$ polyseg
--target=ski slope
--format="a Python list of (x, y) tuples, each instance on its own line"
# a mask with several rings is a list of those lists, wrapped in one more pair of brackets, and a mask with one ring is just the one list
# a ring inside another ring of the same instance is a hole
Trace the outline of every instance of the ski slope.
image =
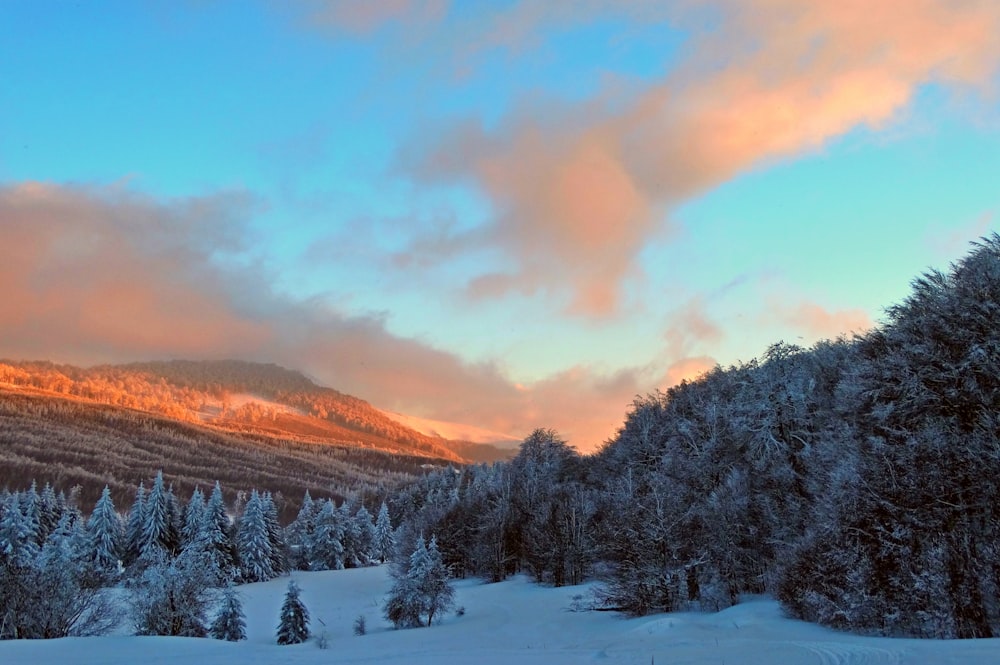
[[(283, 663), (439, 665), (455, 663), (541, 665), (604, 663), (683, 665), (747, 665), (896, 663), (914, 665), (990, 665), (1000, 662), (1000, 639), (949, 641), (867, 638), (847, 635), (783, 617), (776, 602), (762, 597), (714, 614), (681, 613), (629, 619), (608, 612), (571, 612), (574, 596), (587, 593), (588, 587), (550, 588), (537, 586), (522, 578), (490, 586), (474, 579), (456, 582), (456, 601), (466, 609), (464, 616), (447, 615), (442, 624), (423, 629), (395, 630), (381, 618), (381, 601), (390, 584), (385, 567), (295, 574), (311, 616), (313, 634), (327, 630), (329, 649), (320, 650), (314, 640), (297, 646), (277, 646), (273, 638), (288, 577), (240, 588), (247, 617), (248, 641), (234, 644), (204, 639), (129, 636), (124, 625), (119, 635), (96, 638), (0, 642), (0, 662), (4, 665), (269, 665)], [(368, 635), (354, 636), (351, 625), (361, 613), (367, 617)]]

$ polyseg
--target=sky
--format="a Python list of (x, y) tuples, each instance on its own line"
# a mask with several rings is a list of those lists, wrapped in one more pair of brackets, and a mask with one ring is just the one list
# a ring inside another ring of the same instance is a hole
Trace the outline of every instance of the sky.
[(1000, 190), (1000, 4), (992, 0), (671, 0), (474, 0), (121, 0), (6, 0), (0, 3), (0, 357), (89, 364), (167, 358), (233, 358), (278, 363), (389, 410), (523, 436), (536, 427), (552, 427), (581, 450), (590, 451), (614, 434), (634, 398), (697, 376), (713, 366), (750, 361), (778, 340), (802, 346), (879, 326), (886, 308), (906, 297), (912, 278), (962, 257), (973, 240), (996, 229)]

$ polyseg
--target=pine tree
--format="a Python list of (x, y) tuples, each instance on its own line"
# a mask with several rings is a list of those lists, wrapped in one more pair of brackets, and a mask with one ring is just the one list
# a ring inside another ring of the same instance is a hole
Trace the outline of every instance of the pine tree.
[(398, 627), (416, 627), (424, 625), (431, 626), (435, 616), (439, 616), (454, 606), (454, 590), (449, 581), (450, 575), (437, 546), (436, 538), (432, 537), (430, 543), (425, 545), (423, 538), (419, 537), (406, 567), (399, 566), (394, 573), (395, 581), (385, 608), (385, 616)]
[(204, 495), (200, 488), (196, 488), (193, 493), (184, 510), (184, 522), (181, 532), (181, 538), (182, 548), (190, 546), (194, 542), (204, 538), (204, 534), (206, 523), (205, 515), (206, 511), (206, 505)]
[(374, 551), (373, 556), (383, 563), (391, 556), (394, 546), (394, 540), (393, 531), (387, 507), (384, 501), (381, 506), (376, 520), (373, 547)]
[(422, 570), (418, 582), (423, 604), (423, 611), (427, 618), (427, 626), (431, 625), (434, 618), (454, 607), (454, 590), (449, 580), (450, 576), (437, 545), (436, 537), (432, 537), (426, 549), (426, 567)]
[(273, 551), (269, 538), (263, 505), (259, 494), (254, 489), (241, 517), (237, 539), (237, 545), (242, 579), (247, 582), (266, 581), (275, 577), (276, 573), (273, 567)]
[(332, 500), (326, 500), (316, 519), (316, 525), (311, 549), (312, 553), (312, 558), (310, 566), (311, 570), (338, 570), (344, 568), (344, 548), (343, 543), (344, 529), (340, 513), (336, 508)]
[(38, 525), (31, 519), (31, 514), (24, 511), (22, 504), (22, 497), (21, 493), (15, 493), (9, 501), (0, 521), (0, 563), (20, 567), (30, 566), (34, 561), (39, 551), (39, 547), (37, 543)]
[(105, 486), (90, 518), (87, 523), (88, 553), (90, 562), (99, 578), (106, 582), (113, 580), (117, 576), (119, 563), (122, 552), (122, 543), (123, 537), (121, 521), (115, 510), (109, 487)]
[(312, 555), (312, 544), (315, 528), (316, 508), (308, 490), (306, 490), (300, 509), (296, 518), (286, 530), (288, 546), (291, 552), (290, 566), (297, 570), (308, 570)]
[(286, 645), (302, 643), (309, 637), (308, 625), (309, 621), (309, 613), (299, 597), (301, 591), (293, 579), (289, 584), (281, 610), (280, 621), (277, 631), (277, 644)]
[(354, 529), (354, 566), (369, 566), (375, 559), (375, 526), (371, 515), (362, 504), (355, 514), (352, 521)]
[(276, 575), (284, 573), (287, 569), (286, 544), (283, 537), (283, 533), (278, 521), (278, 512), (270, 491), (263, 493), (261, 497), (261, 505), (269, 543), (271, 548), (271, 566)]
[(139, 557), (152, 560), (157, 551), (170, 552), (169, 544), (171, 527), (170, 522), (171, 517), (170, 500), (164, 482), (162, 471), (158, 471), (150, 491), (144, 503), (143, 512), (143, 521), (139, 545)]
[(221, 640), (232, 641), (246, 640), (246, 630), (245, 617), (238, 594), (232, 586), (227, 586), (224, 592), (221, 608), (210, 626), (209, 633), (212, 638)]
[(212, 567), (220, 580), (232, 581), (238, 572), (236, 553), (236, 548), (230, 535), (230, 521), (226, 511), (220, 484), (216, 482), (206, 506), (204, 518), (205, 519), (204, 530), (206, 543), (209, 553)]
[(145, 509), (146, 491), (141, 480), (133, 503), (128, 515), (125, 534), (125, 549), (123, 563), (128, 567), (140, 556), (142, 544), (142, 533), (145, 522)]

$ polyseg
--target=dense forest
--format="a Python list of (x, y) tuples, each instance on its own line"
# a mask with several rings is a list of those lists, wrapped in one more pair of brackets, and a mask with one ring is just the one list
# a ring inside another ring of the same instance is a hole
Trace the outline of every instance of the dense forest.
[[(253, 510), (267, 512), (272, 551), (287, 552), (285, 567), (335, 567), (364, 564), (389, 555), (400, 567), (430, 539), (453, 575), (499, 580), (525, 572), (543, 584), (566, 585), (597, 577), (602, 583), (591, 605), (635, 615), (687, 609), (716, 610), (739, 602), (743, 594), (770, 593), (795, 617), (859, 633), (948, 638), (1000, 636), (1000, 272), (1000, 235), (984, 239), (946, 273), (934, 270), (915, 280), (910, 297), (887, 310), (883, 325), (854, 338), (820, 342), (809, 349), (775, 343), (757, 360), (711, 371), (697, 379), (635, 400), (616, 436), (594, 455), (581, 456), (552, 430), (536, 429), (509, 462), (440, 468), (417, 476), (388, 493), (382, 521), (399, 525), (378, 551), (348, 562), (343, 538), (347, 524), (375, 524), (363, 499), (317, 506), (305, 499), (295, 520), (279, 531), (272, 495), (252, 493)], [(32, 513), (15, 492), (0, 503), (0, 569), (13, 570), (11, 535)], [(154, 566), (178, 568), (185, 546), (156, 541)], [(151, 514), (138, 497), (128, 519), (148, 524)], [(262, 576), (243, 566), (231, 579), (248, 581)], [(169, 508), (176, 526), (191, 507)], [(47, 541), (24, 530), (36, 553)], [(114, 551), (125, 562), (136, 560), (127, 548)], [(151, 548), (149, 537), (136, 536), (139, 547)], [(245, 524), (249, 504), (236, 514)]]
[(846, 630), (875, 634), (932, 637), (983, 637), (1000, 635), (1000, 236), (993, 234), (947, 272), (932, 271), (914, 281), (910, 297), (887, 310), (884, 324), (856, 338), (822, 342), (809, 349), (776, 343), (759, 360), (711, 371), (697, 380), (636, 399), (616, 437), (596, 455), (581, 458), (552, 431), (535, 431), (511, 463), (423, 477), (398, 497), (405, 539), (420, 533), (435, 533), (453, 570), (497, 580), (520, 570), (557, 585), (596, 575), (606, 580), (598, 604), (633, 614), (686, 609), (716, 609), (736, 603), (744, 593), (773, 592), (792, 616)]
[(273, 491), (282, 519), (291, 519), (297, 512), (304, 490), (341, 499), (383, 494), (392, 486), (411, 481), (432, 465), (446, 462), (350, 445), (321, 445), (269, 436), (228, 432), (130, 410), (67, 399), (0, 391), (0, 488), (17, 489), (30, 478), (67, 490), (78, 485), (84, 505), (95, 501), (106, 484), (119, 505), (133, 496), (137, 483), (163, 469), (183, 496), (220, 480), (232, 495), (259, 487)]

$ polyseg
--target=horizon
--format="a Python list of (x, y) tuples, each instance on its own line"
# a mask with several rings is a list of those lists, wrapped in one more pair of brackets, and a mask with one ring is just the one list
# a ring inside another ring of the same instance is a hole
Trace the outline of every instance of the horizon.
[(695, 377), (711, 367), (751, 360), (780, 340), (801, 346), (869, 329), (908, 294), (912, 278), (964, 256), (971, 242), (995, 230), (1000, 151), (998, 106), (1000, 3), (940, 0), (818, 3), (803, 0), (459, 3), (448, 0), (256, 2), (108, 2), (97, 5), (15, 1), (0, 6), (0, 250), (0, 356), (84, 365), (177, 359), (273, 363), (393, 413), (478, 427), (521, 438), (537, 427), (553, 428), (585, 453), (615, 433), (634, 397)]

